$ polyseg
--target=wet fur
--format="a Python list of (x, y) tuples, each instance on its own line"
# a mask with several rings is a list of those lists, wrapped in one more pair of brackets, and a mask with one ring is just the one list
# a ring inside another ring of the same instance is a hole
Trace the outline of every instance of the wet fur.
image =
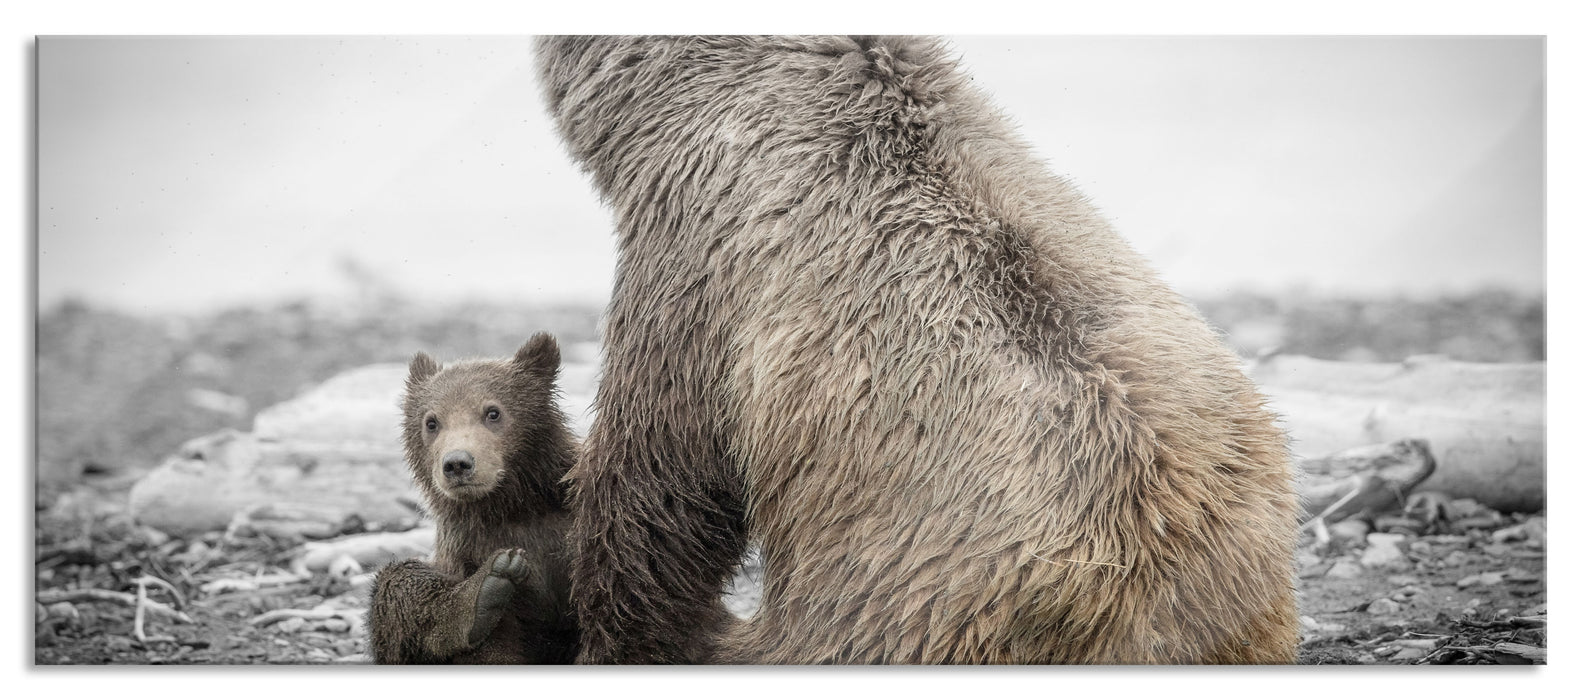
[[(422, 352), (412, 360), (404, 401), (404, 438), (407, 460), (436, 524), (436, 543), (432, 563), (413, 559), (388, 565), (377, 575), (370, 610), (370, 647), (377, 663), (570, 663), (577, 647), (576, 628), (569, 600), (565, 537), (569, 522), (561, 479), (575, 460), (576, 444), (555, 401), (560, 352), (552, 336), (537, 334), (510, 359), (465, 361), (442, 369)], [(441, 459), (451, 449), (470, 449), (477, 457), (477, 471), (490, 486), (485, 494), (461, 501), (445, 487)], [(486, 405), (498, 405), (502, 413), (500, 430), (489, 430), (477, 419)], [(425, 440), (425, 417), (437, 414), (443, 427)], [(497, 622), (476, 624), (479, 613), (503, 608)], [(515, 549), (517, 559), (497, 559)], [(469, 637), (487, 633), (481, 644)]]
[[(1292, 576), (1297, 510), (1285, 437), (1231, 351), (1066, 181), (1050, 174), (935, 40), (906, 38), (555, 37), (538, 44), (541, 89), (566, 145), (617, 216), (620, 258), (606, 324), (604, 373), (584, 454), (571, 472), (573, 596), (583, 633), (580, 662), (896, 663), (1290, 663), (1299, 637)], [(762, 609), (750, 621), (734, 622), (718, 605), (720, 590), (749, 540), (757, 538), (764, 558)]]

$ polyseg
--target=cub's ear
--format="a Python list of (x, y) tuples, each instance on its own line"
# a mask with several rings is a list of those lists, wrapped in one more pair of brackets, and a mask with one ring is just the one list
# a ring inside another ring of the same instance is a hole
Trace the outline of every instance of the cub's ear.
[(414, 386), (428, 379), (438, 372), (439, 368), (438, 363), (426, 353), (418, 352), (411, 361), (409, 367), (408, 386)]
[(532, 336), (514, 355), (513, 362), (524, 369), (552, 377), (557, 374), (560, 364), (560, 353), (557, 341), (548, 333), (540, 332)]

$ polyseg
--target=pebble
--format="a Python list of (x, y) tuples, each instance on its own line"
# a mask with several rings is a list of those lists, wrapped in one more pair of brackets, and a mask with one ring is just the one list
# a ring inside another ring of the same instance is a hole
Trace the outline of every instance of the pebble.
[(1406, 586), (1394, 592), (1390, 597), (1391, 599), (1399, 602), (1403, 602), (1415, 598), (1423, 593), (1422, 589), (1415, 586)]
[(307, 658), (311, 661), (326, 663), (333, 661), (335, 658), (331, 653), (319, 648), (314, 648), (307, 651)]
[(1410, 565), (1401, 548), (1405, 535), (1384, 533), (1374, 533), (1367, 535), (1368, 547), (1361, 556), (1360, 563), (1364, 566), (1371, 568), (1403, 568)]
[(1458, 550), (1452, 552), (1444, 557), (1442, 561), (1443, 565), (1447, 567), (1456, 567), (1464, 565), (1468, 562), (1469, 556), (1466, 552)]
[(106, 646), (113, 651), (120, 652), (128, 652), (132, 650), (134, 645), (132, 639), (128, 637), (118, 636), (107, 637)]
[(1504, 572), (1505, 581), (1516, 583), (1530, 583), (1540, 581), (1542, 577), (1538, 574), (1518, 567), (1513, 567)]
[(48, 616), (48, 610), (41, 603), (35, 602), (35, 624), (43, 622)]
[(139, 528), (138, 532), (147, 544), (153, 547), (159, 547), (170, 541), (170, 536), (163, 532), (154, 528), (144, 526)]
[(1325, 575), (1327, 578), (1348, 579), (1354, 579), (1358, 577), (1362, 574), (1362, 568), (1355, 562), (1348, 559), (1343, 559), (1334, 563)]
[(1300, 570), (1299, 577), (1303, 579), (1308, 579), (1320, 577), (1324, 575), (1330, 570), (1333, 565), (1331, 562), (1321, 560), (1316, 562), (1304, 565)]
[(1370, 527), (1367, 522), (1357, 519), (1350, 519), (1326, 526), (1331, 537), (1332, 547), (1341, 546), (1358, 546), (1369, 533)]
[(1427, 657), (1431, 652), (1430, 650), (1416, 647), (1405, 647), (1392, 656), (1390, 660), (1397, 661), (1415, 661)]
[(1458, 580), (1456, 584), (1458, 588), (1467, 588), (1475, 585), (1480, 586), (1491, 586), (1498, 585), (1504, 578), (1504, 572), (1499, 572), (1485, 572), (1468, 576)]
[(48, 617), (63, 618), (74, 621), (80, 620), (81, 615), (74, 605), (69, 602), (63, 601), (47, 606)]
[(1445, 506), (1445, 517), (1450, 520), (1459, 520), (1478, 515), (1486, 515), (1493, 512), (1474, 499), (1466, 498), (1451, 500)]
[(1375, 521), (1375, 526), (1380, 530), (1386, 533), (1410, 535), (1420, 535), (1427, 528), (1424, 522), (1409, 516), (1379, 516)]
[(1392, 585), (1399, 586), (1413, 586), (1421, 583), (1421, 580), (1416, 576), (1408, 574), (1395, 574), (1387, 577), (1387, 582)]
[(318, 622), (315, 626), (315, 629), (337, 633), (343, 633), (349, 630), (351, 626), (346, 620), (339, 618), (329, 618)]
[(1497, 543), (1525, 540), (1527, 535), (1524, 523), (1499, 529), (1490, 534), (1490, 538), (1492, 542)]
[(1526, 531), (1527, 539), (1526, 545), (1533, 547), (1545, 547), (1547, 537), (1546, 516), (1532, 516), (1522, 523), (1521, 527)]
[(302, 629), (305, 625), (305, 621), (300, 618), (292, 617), (278, 623), (278, 628), (281, 632), (288, 633), (294, 633)]
[(1489, 544), (1481, 547), (1481, 551), (1486, 555), (1497, 558), (1503, 558), (1511, 556), (1515, 550), (1511, 545), (1505, 544)]
[(356, 559), (349, 554), (341, 554), (330, 563), (328, 570), (332, 578), (343, 581), (364, 573), (363, 567)]
[(1481, 530), (1485, 531), (1497, 529), (1504, 522), (1497, 513), (1470, 517), (1454, 521), (1452, 525), (1452, 530), (1458, 532), (1465, 532), (1471, 530)]
[(1392, 615), (1398, 613), (1402, 608), (1401, 604), (1393, 600), (1386, 598), (1382, 598), (1374, 601), (1367, 607), (1367, 613), (1375, 615)]

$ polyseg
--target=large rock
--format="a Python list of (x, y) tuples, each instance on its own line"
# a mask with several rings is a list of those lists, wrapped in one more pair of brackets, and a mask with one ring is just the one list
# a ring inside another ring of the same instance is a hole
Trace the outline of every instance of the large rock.
[(133, 486), (130, 495), (130, 513), (140, 523), (174, 535), (189, 535), (226, 528), (238, 514), (269, 510), (272, 516), (332, 526), (354, 514), (371, 523), (413, 518), (417, 498), (401, 453), (399, 399), (406, 371), (403, 365), (385, 364), (347, 371), (300, 397), (258, 413), (251, 434), (227, 430), (190, 441), (173, 456)]
[[(130, 496), (131, 515), (140, 523), (176, 536), (226, 529), (240, 513), (275, 526), (311, 536), (332, 534), (337, 526), (353, 514), (370, 523), (411, 519), (419, 499), (401, 453), (400, 402), (408, 368), (398, 364), (379, 364), (346, 371), (297, 398), (260, 411), (249, 434), (230, 430), (193, 439), (133, 487)], [(582, 348), (562, 369), (563, 406), (579, 434), (585, 434), (596, 377), (596, 348)]]
[(1545, 363), (1496, 364), (1460, 362), (1428, 357), (1397, 363), (1356, 363), (1325, 361), (1305, 357), (1276, 355), (1260, 361), (1249, 370), (1289, 429), (1297, 457), (1317, 457), (1359, 446), (1411, 438), (1426, 439), (1437, 462), (1436, 471), (1417, 489), (1473, 498), (1496, 509), (1507, 511), (1537, 511), (1545, 506)]

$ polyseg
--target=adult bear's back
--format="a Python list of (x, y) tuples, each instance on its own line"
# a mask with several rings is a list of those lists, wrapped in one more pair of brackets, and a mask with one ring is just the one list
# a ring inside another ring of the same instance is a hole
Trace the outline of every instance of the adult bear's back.
[[(764, 604), (751, 623), (727, 629), (715, 618), (722, 659), (779, 662), (1100, 662), (1291, 661), (1298, 636), (1290, 572), (1296, 510), (1284, 440), (1232, 353), (1067, 184), (1047, 173), (935, 41), (910, 38), (557, 38), (541, 46), (544, 91), (570, 150), (586, 167), (617, 214), (622, 257), (607, 324), (605, 378), (586, 457), (573, 472), (583, 628), (602, 628), (585, 660), (665, 658), (664, 641), (691, 627), (709, 587), (673, 579), (714, 579), (750, 531), (763, 541)], [(620, 541), (636, 522), (651, 530), (648, 543)], [(657, 491), (685, 515), (650, 504)]]

